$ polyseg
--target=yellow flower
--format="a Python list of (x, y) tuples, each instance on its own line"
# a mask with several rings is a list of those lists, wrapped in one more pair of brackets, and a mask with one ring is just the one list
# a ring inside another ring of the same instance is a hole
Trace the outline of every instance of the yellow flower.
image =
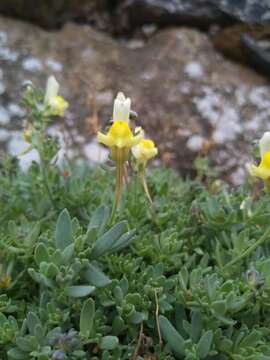
[(139, 143), (139, 144), (132, 147), (132, 153), (135, 158), (140, 162), (146, 164), (149, 160), (157, 155), (158, 151), (158, 150), (153, 141), (149, 139), (142, 139)]
[(125, 121), (114, 121), (114, 122), (106, 135), (100, 132), (98, 132), (97, 137), (98, 141), (103, 144), (111, 148), (114, 147), (121, 149), (128, 149), (139, 143), (142, 137), (141, 134), (136, 135), (134, 136), (130, 128), (128, 123)]
[(264, 180), (266, 180), (270, 178), (270, 151), (269, 151), (264, 154), (260, 163), (258, 166), (253, 165), (255, 164), (250, 164), (248, 165), (248, 169), (251, 175), (254, 176), (258, 177)]
[(63, 97), (62, 97), (58, 95), (59, 89), (59, 84), (53, 76), (51, 76), (48, 78), (44, 102), (49, 107), (51, 115), (58, 116), (64, 116), (64, 113), (68, 106), (68, 104)]
[(260, 164), (257, 166), (253, 164), (247, 164), (247, 168), (251, 176), (255, 176), (260, 178), (265, 181), (270, 179), (270, 132), (265, 132), (263, 136), (260, 140), (259, 142), (259, 146), (261, 158)]

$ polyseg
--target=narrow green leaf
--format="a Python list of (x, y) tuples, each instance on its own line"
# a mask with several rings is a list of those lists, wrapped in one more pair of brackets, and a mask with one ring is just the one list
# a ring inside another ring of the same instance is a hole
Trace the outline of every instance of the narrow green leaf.
[(257, 343), (262, 337), (263, 336), (262, 333), (256, 330), (254, 330), (244, 338), (240, 343), (241, 347), (252, 347), (256, 345)]
[(35, 327), (34, 331), (34, 335), (36, 339), (39, 343), (39, 345), (43, 345), (45, 334), (45, 333), (44, 329), (43, 329), (41, 324), (37, 324)]
[(185, 354), (185, 342), (183, 338), (182, 337), (173, 326), (168, 319), (161, 315), (159, 317), (159, 322), (162, 335), (162, 336), (176, 355), (180, 356), (184, 356)]
[(45, 287), (54, 288), (55, 286), (55, 285), (54, 281), (50, 279), (43, 274), (40, 274), (40, 283), (44, 285)]
[(55, 278), (55, 276), (59, 273), (59, 269), (58, 268), (55, 264), (51, 263), (48, 266), (44, 275), (50, 279), (51, 278)]
[(90, 220), (88, 227), (88, 231), (90, 231), (95, 228), (98, 229), (98, 233), (101, 234), (104, 230), (109, 220), (110, 216), (110, 212), (109, 208), (103, 205), (100, 205), (95, 211)]
[(48, 251), (46, 247), (43, 243), (39, 243), (36, 247), (34, 255), (35, 260), (38, 266), (41, 262), (49, 262), (49, 255)]
[(31, 335), (35, 335), (35, 329), (37, 325), (41, 325), (41, 323), (38, 317), (35, 313), (31, 312), (29, 312), (27, 316), (27, 324), (29, 331)]
[(29, 233), (25, 238), (24, 240), (24, 244), (28, 247), (33, 247), (37, 240), (40, 233), (41, 226), (40, 222), (37, 222), (33, 227)]
[(188, 334), (190, 338), (191, 336), (191, 325), (187, 320), (183, 320), (183, 328), (187, 335)]
[(95, 287), (93, 286), (81, 285), (77, 285), (79, 286), (71, 286), (67, 288), (66, 288), (65, 292), (67, 296), (75, 298), (84, 297), (92, 293), (95, 289)]
[(208, 294), (208, 296), (211, 302), (216, 297), (216, 293), (217, 283), (215, 274), (212, 275), (210, 275), (206, 276), (205, 281), (205, 288)]
[(197, 353), (200, 359), (204, 359), (208, 354), (210, 350), (213, 338), (213, 334), (212, 330), (209, 330), (204, 333), (199, 341), (197, 351)]
[(87, 268), (84, 274), (84, 278), (92, 285), (99, 288), (102, 287), (106, 286), (111, 283), (111, 282), (110, 278), (105, 275), (99, 268), (90, 263)]
[(201, 312), (198, 310), (194, 310), (192, 314), (191, 321), (191, 337), (194, 342), (197, 343), (200, 338), (202, 331), (203, 325)]
[(93, 327), (95, 314), (95, 304), (94, 300), (90, 298), (85, 301), (83, 305), (80, 317), (80, 332), (84, 338), (89, 338), (90, 335)]
[(110, 251), (108, 252), (109, 254), (115, 252), (119, 251), (127, 247), (133, 242), (135, 233), (136, 233), (136, 230), (134, 229), (122, 235), (115, 243), (112, 247)]
[(132, 315), (128, 317), (128, 322), (134, 324), (139, 324), (143, 322), (145, 318), (144, 317), (143, 313), (136, 311), (135, 311), (131, 314)]
[(185, 333), (185, 331), (183, 327), (183, 323), (184, 319), (186, 322), (186, 314), (185, 309), (183, 305), (179, 303), (176, 303), (175, 308), (175, 316), (176, 328), (179, 333), (183, 336)]
[(73, 243), (73, 239), (72, 224), (71, 219), (69, 213), (65, 208), (60, 214), (58, 218), (56, 226), (55, 237), (56, 247), (62, 251), (63, 250), (68, 246)]
[(127, 228), (127, 223), (126, 221), (122, 221), (117, 224), (112, 227), (112, 228), (99, 238), (97, 240), (92, 250), (92, 252), (91, 257), (95, 259), (110, 252), (110, 251), (117, 240), (126, 232)]
[(64, 264), (68, 264), (72, 258), (74, 253), (75, 245), (73, 242), (72, 244), (71, 244), (65, 248), (62, 254), (62, 263)]
[(112, 323), (112, 333), (113, 335), (117, 335), (121, 333), (124, 329), (125, 327), (125, 323), (123, 319), (123, 318), (118, 315), (114, 318), (114, 319)]

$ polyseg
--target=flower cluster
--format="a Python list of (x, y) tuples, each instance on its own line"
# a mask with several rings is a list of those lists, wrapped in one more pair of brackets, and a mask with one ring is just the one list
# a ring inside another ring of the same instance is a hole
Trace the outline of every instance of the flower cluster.
[(97, 137), (99, 142), (107, 146), (111, 149), (111, 153), (112, 159), (117, 160), (117, 153), (121, 152), (125, 155), (121, 160), (128, 160), (128, 150), (132, 148), (132, 153), (139, 162), (146, 164), (148, 160), (157, 155), (157, 149), (153, 141), (144, 138), (144, 131), (140, 128), (136, 128), (134, 134), (131, 129), (130, 122), (131, 101), (130, 98), (126, 98), (122, 92), (119, 92), (114, 102), (113, 117), (113, 123), (106, 135), (98, 131)]
[(35, 149), (38, 153), (39, 158), (42, 171), (42, 178), (44, 187), (52, 204), (54, 204), (53, 195), (52, 195), (48, 181), (50, 165), (57, 156), (59, 145), (57, 137), (48, 136), (47, 130), (53, 116), (63, 117), (68, 106), (68, 104), (64, 98), (58, 94), (60, 87), (54, 76), (50, 76), (47, 81), (45, 93), (41, 90), (34, 87), (31, 83), (27, 84), (25, 98), (24, 96), (24, 101), (28, 108), (29, 112), (26, 125), (23, 133), (23, 137), (28, 146), (25, 150), (21, 152), (18, 156), (24, 155), (33, 149)]
[(68, 104), (65, 99), (61, 96), (59, 94), (60, 85), (56, 80), (54, 76), (50, 76), (47, 81), (45, 93), (40, 96), (38, 96), (36, 92), (31, 85), (28, 84), (27, 89), (25, 100), (26, 104), (30, 107), (34, 104), (36, 107), (35, 111), (32, 111), (32, 117), (29, 117), (27, 126), (25, 128), (23, 135), (24, 140), (31, 145), (27, 150), (31, 150), (34, 146), (35, 141), (33, 141), (36, 136), (37, 138), (37, 133), (45, 130), (47, 124), (52, 116), (58, 116), (63, 117), (67, 108), (68, 108)]
[(135, 131), (132, 130), (130, 122), (131, 102), (130, 98), (126, 98), (122, 92), (119, 92), (114, 102), (113, 117), (113, 122), (106, 135), (98, 131), (97, 138), (99, 142), (109, 147), (111, 159), (116, 162), (116, 190), (115, 203), (113, 213), (114, 214), (120, 200), (122, 179), (125, 172), (125, 164), (129, 158), (130, 150), (142, 174), (143, 185), (147, 196), (151, 202), (151, 198), (146, 183), (144, 174), (147, 163), (150, 159), (157, 155), (158, 151), (157, 148), (152, 140), (144, 138), (144, 131), (140, 128), (136, 128)]

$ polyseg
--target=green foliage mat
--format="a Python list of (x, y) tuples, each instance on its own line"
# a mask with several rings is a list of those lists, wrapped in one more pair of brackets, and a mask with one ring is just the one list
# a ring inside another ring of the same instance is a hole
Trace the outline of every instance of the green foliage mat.
[(195, 181), (183, 181), (170, 170), (155, 169), (148, 176), (149, 187), (154, 201), (151, 209), (139, 184), (129, 183), (125, 189), (120, 209), (114, 223), (110, 225), (110, 214), (114, 193), (114, 174), (108, 169), (90, 168), (83, 164), (50, 171), (48, 180), (54, 197), (55, 209), (51, 204), (43, 187), (39, 167), (35, 163), (27, 173), (22, 173), (11, 160), (1, 168), (0, 183), (0, 359), (41, 359), (153, 359), (270, 360), (270, 257), (269, 235), (270, 203), (267, 195), (253, 201), (247, 186), (232, 190), (216, 181), (207, 186)]

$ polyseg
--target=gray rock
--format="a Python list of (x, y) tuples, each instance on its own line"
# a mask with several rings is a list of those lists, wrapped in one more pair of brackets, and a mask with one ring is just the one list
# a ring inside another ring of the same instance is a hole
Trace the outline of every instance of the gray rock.
[[(161, 31), (140, 48), (130, 48), (128, 43), (120, 43), (103, 34), (97, 32), (90, 27), (68, 24), (59, 32), (47, 32), (31, 25), (0, 17), (0, 80), (3, 84), (4, 93), (0, 97), (0, 106), (4, 118), (2, 128), (9, 132), (11, 137), (5, 132), (0, 141), (14, 154), (23, 150), (24, 143), (19, 138), (25, 115), (21, 108), (22, 84), (27, 80), (44, 87), (47, 76), (53, 73), (61, 85), (61, 94), (71, 103), (65, 118), (56, 120), (50, 130), (52, 134), (60, 133), (62, 145), (64, 139), (68, 140), (68, 145), (62, 147), (61, 156), (65, 153), (81, 153), (93, 161), (94, 152), (99, 156), (98, 146), (93, 139), (99, 127), (110, 119), (112, 114), (112, 99), (120, 89), (132, 98), (133, 108), (139, 115), (139, 124), (143, 124), (147, 132), (158, 144), (160, 151), (160, 159), (184, 173), (192, 171), (194, 158), (199, 154), (207, 154), (225, 177), (236, 183), (243, 179), (245, 162), (249, 159), (251, 143), (265, 131), (270, 129), (270, 88), (265, 79), (244, 66), (235, 64), (221, 56), (213, 47), (207, 36), (196, 30), (186, 29), (169, 29)], [(100, 156), (103, 160), (106, 156), (102, 151)], [(29, 153), (25, 161), (31, 162)], [(52, 68), (51, 63), (59, 65)]]
[(211, 0), (212, 4), (216, 4), (217, 8), (240, 21), (248, 23), (265, 24), (270, 24), (270, 4), (269, 0), (218, 0), (220, 1), (215, 0)]
[(222, 23), (227, 21), (228, 17), (210, 0), (131, 0), (127, 0), (120, 6), (119, 13), (119, 18), (120, 24), (127, 26), (125, 27), (134, 26), (139, 26), (148, 23), (152, 23), (160, 25), (190, 25), (196, 27), (206, 27), (213, 23)]
[[(77, 21), (83, 23), (88, 23), (95, 24), (99, 27), (108, 29), (115, 26), (119, 22), (129, 27), (134, 26), (139, 26), (146, 23), (154, 23), (162, 25), (187, 24), (197, 27), (204, 27), (214, 23), (226, 23), (232, 19), (248, 23), (269, 24), (270, 18), (270, 6), (268, 0), (113, 0), (45, 0), (1, 0), (0, 5), (0, 13), (33, 22), (45, 28), (53, 29), (61, 26), (69, 21)], [(113, 15), (117, 8), (119, 13), (118, 20), (113, 24), (108, 25), (108, 22), (112, 23)]]
[(208, 26), (214, 23), (221, 25), (233, 20), (249, 23), (269, 24), (270, 20), (270, 4), (268, 0), (165, 0), (125, 0), (121, 7), (120, 15), (124, 11), (128, 17), (126, 23), (130, 23), (135, 26), (141, 25), (147, 23), (153, 23), (163, 25), (170, 25), (174, 24), (183, 25), (190, 25), (194, 27), (199, 27)]
[(72, 20), (88, 22), (98, 22), (96, 21), (105, 22), (102, 18), (107, 4), (106, 0), (46, 0), (0, 0), (0, 13), (10, 16), (17, 17), (17, 18), (33, 22), (45, 28), (52, 29), (58, 28), (68, 21)]
[(263, 40), (257, 40), (251, 36), (247, 34), (243, 34), (241, 37), (242, 44), (245, 46), (246, 52), (248, 56), (249, 62), (254, 65), (257, 69), (259, 71), (263, 72), (268, 75), (269, 78), (270, 76), (270, 43), (268, 39), (267, 40), (261, 39)]

